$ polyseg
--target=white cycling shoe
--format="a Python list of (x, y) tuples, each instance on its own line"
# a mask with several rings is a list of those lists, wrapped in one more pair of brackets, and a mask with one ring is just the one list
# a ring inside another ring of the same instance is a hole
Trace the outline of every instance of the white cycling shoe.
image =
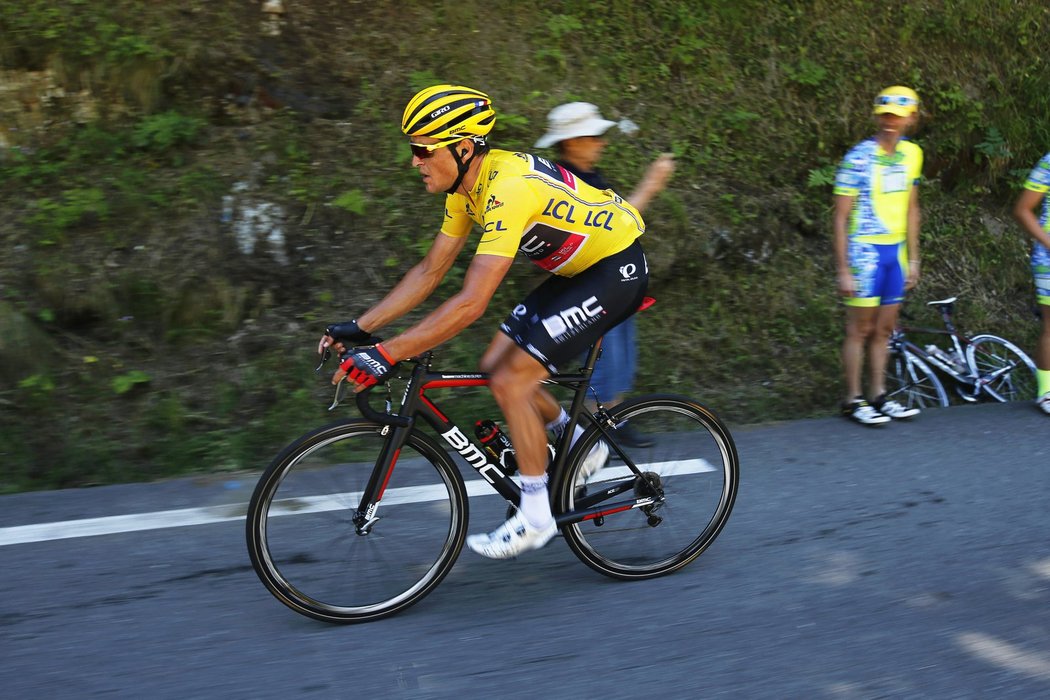
[(580, 471), (584, 481), (586, 481), (603, 467), (609, 459), (610, 449), (605, 441), (599, 440), (591, 449), (583, 461), (583, 464)]
[(871, 404), (874, 409), (880, 413), (893, 419), (908, 419), (916, 416), (920, 414), (920, 409), (913, 407), (906, 407), (895, 401), (884, 397), (880, 397)]
[(1047, 392), (1040, 397), (1036, 402), (1038, 408), (1046, 414), (1050, 415), (1050, 392)]
[(548, 526), (541, 528), (534, 527), (519, 511), (492, 533), (472, 535), (466, 538), (466, 545), (473, 551), (483, 556), (494, 559), (506, 559), (514, 557), (524, 552), (541, 548), (549, 542), (557, 532), (556, 522), (552, 518)]

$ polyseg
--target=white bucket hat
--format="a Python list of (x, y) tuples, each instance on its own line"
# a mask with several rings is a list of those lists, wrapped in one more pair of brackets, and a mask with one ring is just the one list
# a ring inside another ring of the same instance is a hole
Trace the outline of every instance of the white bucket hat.
[(573, 102), (556, 106), (548, 113), (548, 131), (535, 144), (535, 148), (546, 148), (568, 139), (586, 136), (599, 136), (617, 123), (602, 118), (597, 107), (591, 103), (581, 102)]

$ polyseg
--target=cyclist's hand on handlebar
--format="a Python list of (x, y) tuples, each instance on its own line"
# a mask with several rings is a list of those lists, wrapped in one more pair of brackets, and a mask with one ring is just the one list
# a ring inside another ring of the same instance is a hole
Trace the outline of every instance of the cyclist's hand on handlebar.
[(361, 329), (355, 320), (329, 325), (325, 330), (324, 334), (318, 345), (318, 354), (323, 355), (327, 349), (331, 348), (335, 350), (337, 354), (342, 355), (348, 346), (374, 345), (380, 342), (381, 338)]
[(375, 385), (386, 381), (397, 361), (388, 354), (380, 343), (372, 347), (356, 349), (343, 356), (340, 368), (333, 376), (332, 383), (336, 384), (344, 380), (355, 384), (355, 393)]

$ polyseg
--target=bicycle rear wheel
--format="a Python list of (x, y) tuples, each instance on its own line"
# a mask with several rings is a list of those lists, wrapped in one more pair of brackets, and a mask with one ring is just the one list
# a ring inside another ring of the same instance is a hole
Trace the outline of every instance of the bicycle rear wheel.
[(919, 357), (907, 350), (891, 350), (886, 369), (887, 398), (892, 399), (909, 408), (948, 407), (949, 398), (942, 383), (931, 368)]
[[(727, 521), (736, 498), (739, 476), (738, 454), (728, 430), (714, 414), (700, 404), (681, 396), (653, 395), (627, 401), (609, 412), (617, 427), (629, 426), (652, 442), (647, 447), (629, 446), (614, 430), (610, 431), (610, 458), (604, 467), (588, 478), (584, 469), (584, 458), (602, 437), (595, 427), (588, 430), (578, 441), (557, 488), (556, 501), (563, 513), (596, 505), (609, 511), (561, 528), (569, 548), (588, 566), (608, 576), (621, 579), (645, 579), (677, 571), (697, 558), (716, 538)], [(592, 503), (604, 490), (619, 486), (626, 491)], [(624, 454), (644, 475), (637, 478), (623, 461)], [(616, 504), (630, 503), (616, 511)]]
[(304, 436), (285, 449), (264, 472), (252, 496), (247, 513), (246, 534), (252, 565), (267, 589), (284, 604), (299, 613), (322, 621), (344, 623), (369, 621), (397, 613), (427, 595), (449, 572), (461, 549), (466, 535), (468, 502), (462, 477), (445, 452), (430, 437), (413, 430), (399, 454), (377, 510), (368, 517), (377, 519), (366, 534), (359, 534), (352, 517), (358, 512), (360, 498), (386, 439), (381, 426), (361, 418), (327, 426)]
[(1035, 364), (1026, 353), (1009, 341), (995, 335), (984, 334), (973, 337), (966, 349), (966, 358), (971, 370), (977, 374), (979, 387), (993, 399), (1000, 402), (1020, 400), (1032, 400), (1036, 399), (1038, 386)]

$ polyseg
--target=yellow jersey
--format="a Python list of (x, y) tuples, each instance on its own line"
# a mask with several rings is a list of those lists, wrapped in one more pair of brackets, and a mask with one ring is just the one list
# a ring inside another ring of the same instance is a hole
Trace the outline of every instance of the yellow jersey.
[(858, 144), (846, 154), (836, 174), (834, 194), (856, 197), (849, 223), (849, 237), (859, 242), (882, 244), (894, 244), (906, 241), (908, 209), (913, 186), (920, 182), (923, 159), (922, 149), (916, 144), (906, 139), (899, 140), (894, 155), (887, 154), (872, 137)]
[(442, 233), (454, 237), (467, 236), (476, 222), (483, 229), (476, 253), (513, 258), (519, 251), (543, 269), (564, 277), (572, 277), (598, 261), (624, 250), (644, 232), (644, 222), (638, 211), (610, 189), (600, 190), (589, 185), (561, 166), (544, 158), (525, 153), (491, 150), (484, 157), (477, 181), (469, 195), (451, 194), (447, 196)]

